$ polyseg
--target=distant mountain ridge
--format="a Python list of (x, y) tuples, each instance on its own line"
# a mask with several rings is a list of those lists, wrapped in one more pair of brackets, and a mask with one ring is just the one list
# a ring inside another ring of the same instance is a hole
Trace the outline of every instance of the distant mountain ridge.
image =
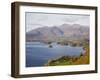
[(37, 40), (42, 41), (55, 41), (63, 39), (67, 40), (66, 39), (70, 40), (79, 39), (89, 39), (89, 27), (87, 26), (85, 26), (77, 24), (69, 25), (71, 24), (63, 24), (59, 26), (53, 26), (51, 27), (45, 26), (38, 28), (32, 30), (28, 32), (26, 32), (26, 41), (37, 41), (35, 40), (39, 41)]

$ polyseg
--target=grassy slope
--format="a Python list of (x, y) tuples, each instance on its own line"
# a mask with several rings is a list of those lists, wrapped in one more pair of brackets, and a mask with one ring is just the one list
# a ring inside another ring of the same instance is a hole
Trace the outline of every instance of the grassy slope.
[(90, 47), (86, 46), (85, 51), (86, 51), (84, 55), (79, 58), (74, 64), (89, 64), (89, 48)]
[(63, 65), (72, 65), (85, 64), (89, 64), (89, 46), (87, 45), (85, 45), (84, 48), (85, 51), (83, 55), (82, 54), (78, 57), (72, 56), (74, 57), (67, 56), (63, 56), (57, 59), (48, 61), (48, 64), (47, 62), (46, 66), (50, 66)]

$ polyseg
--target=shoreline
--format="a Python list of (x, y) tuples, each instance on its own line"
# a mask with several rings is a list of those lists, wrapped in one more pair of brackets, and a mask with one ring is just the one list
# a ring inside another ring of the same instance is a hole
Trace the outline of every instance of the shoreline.
[[(56, 65), (61, 65), (62, 64), (62, 65), (65, 65), (66, 64), (66, 65), (76, 65), (80, 63), (80, 64), (89, 64), (89, 50), (88, 51), (86, 47), (83, 47), (83, 49), (84, 51), (79, 56), (62, 56), (54, 59), (50, 59), (50, 60), (48, 60), (48, 62), (46, 64), (44, 64), (44, 66), (53, 66), (54, 65), (56, 66)], [(82, 58), (86, 58), (87, 61), (83, 61), (83, 62), (81, 60), (86, 60)], [(64, 63), (64, 62), (66, 62)], [(78, 63), (79, 62), (79, 63)], [(80, 62), (81, 62), (81, 63)]]

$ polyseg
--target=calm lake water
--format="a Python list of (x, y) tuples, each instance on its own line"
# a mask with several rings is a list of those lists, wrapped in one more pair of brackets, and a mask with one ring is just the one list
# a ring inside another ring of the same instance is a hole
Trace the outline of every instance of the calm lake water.
[(83, 48), (81, 47), (73, 47), (69, 45), (62, 45), (55, 43), (50, 44), (52, 45), (52, 48), (50, 48), (48, 44), (37, 42), (27, 42), (26, 45), (26, 67), (27, 67), (42, 66), (48, 62), (46, 61), (53, 59), (63, 56), (68, 56), (66, 55), (73, 56), (79, 56), (82, 51), (83, 53)]

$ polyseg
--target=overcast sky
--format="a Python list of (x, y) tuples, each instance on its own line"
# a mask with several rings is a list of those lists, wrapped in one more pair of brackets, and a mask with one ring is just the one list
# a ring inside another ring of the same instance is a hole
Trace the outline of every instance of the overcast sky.
[(28, 13), (30, 12), (26, 13), (26, 18), (25, 16), (26, 20), (26, 31), (30, 31), (31, 29), (35, 29), (39, 27), (46, 26), (50, 27), (54, 26), (58, 26), (64, 24), (79, 24), (89, 26), (90, 22), (90, 16), (88, 15), (80, 15), (66, 14), (67, 15), (61, 14), (52, 14), (48, 13), (50, 14), (42, 13)]

